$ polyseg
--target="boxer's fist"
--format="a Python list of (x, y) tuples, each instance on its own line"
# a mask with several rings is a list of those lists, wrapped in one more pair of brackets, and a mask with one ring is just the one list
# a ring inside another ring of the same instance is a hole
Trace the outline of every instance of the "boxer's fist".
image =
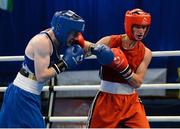
[(110, 68), (111, 67), (120, 73), (120, 74), (123, 78), (127, 80), (131, 78), (132, 76), (132, 71), (129, 65), (125, 55), (124, 54), (119, 48), (113, 48), (111, 49), (114, 55), (114, 59), (112, 63), (110, 64)]
[(62, 60), (59, 60), (56, 64), (52, 64), (54, 65), (52, 66), (55, 70), (57, 74), (58, 74), (66, 70), (66, 69), (70, 69), (75, 67), (83, 61), (84, 57), (84, 52), (82, 48), (78, 45), (75, 45), (68, 47), (65, 52), (62, 58)]
[(76, 37), (74, 38), (72, 42), (73, 44), (77, 44), (81, 46), (83, 49), (85, 46), (85, 41), (83, 35), (79, 32), (78, 32)]
[(68, 68), (74, 68), (75, 67), (83, 61), (84, 57), (84, 50), (78, 45), (74, 45), (72, 46), (68, 48), (67, 48), (66, 52), (65, 52), (63, 57), (62, 57), (64, 61), (67, 65)]

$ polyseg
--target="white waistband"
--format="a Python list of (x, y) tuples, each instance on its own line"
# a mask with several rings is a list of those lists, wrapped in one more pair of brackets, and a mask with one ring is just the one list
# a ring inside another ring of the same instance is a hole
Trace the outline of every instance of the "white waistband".
[(14, 81), (13, 80), (13, 84), (22, 89), (31, 93), (38, 95), (40, 95), (41, 92), (44, 84), (40, 83), (39, 82), (28, 78), (24, 76), (19, 73), (18, 73)]
[(124, 83), (120, 83), (112, 82), (101, 80), (100, 92), (101, 91), (102, 91), (114, 94), (131, 94), (135, 93), (135, 88), (134, 88), (129, 85)]

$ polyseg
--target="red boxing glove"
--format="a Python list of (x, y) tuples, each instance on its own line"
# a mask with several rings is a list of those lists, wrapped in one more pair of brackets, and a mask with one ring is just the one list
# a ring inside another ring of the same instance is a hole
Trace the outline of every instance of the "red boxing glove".
[(130, 79), (132, 76), (132, 71), (129, 65), (125, 55), (120, 49), (116, 48), (113, 48), (111, 49), (114, 55), (114, 61), (110, 64), (110, 68), (111, 67), (117, 71), (118, 71), (121, 76), (126, 80)]
[(83, 36), (79, 31), (77, 35), (74, 39), (73, 42), (74, 44), (78, 44), (79, 45), (83, 48), (85, 47), (85, 41)]

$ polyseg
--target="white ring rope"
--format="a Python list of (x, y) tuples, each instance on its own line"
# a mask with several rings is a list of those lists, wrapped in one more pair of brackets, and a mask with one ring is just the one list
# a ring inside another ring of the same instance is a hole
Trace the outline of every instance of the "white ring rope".
[[(157, 57), (172, 56), (180, 56), (180, 50), (176, 50), (172, 51), (153, 51), (152, 53), (153, 57)], [(0, 62), (9, 61), (23, 61), (24, 60), (24, 56), (0, 56)], [(97, 57), (93, 55), (94, 56), (87, 57), (87, 59), (94, 59)]]
[(174, 51), (156, 51), (152, 52), (152, 56), (154, 57), (158, 57), (171, 56), (180, 56), (180, 50), (176, 50)]
[[(58, 122), (73, 123), (85, 123), (87, 120), (87, 116), (68, 116), (60, 117), (52, 116), (54, 117), (50, 117), (49, 120), (51, 122)], [(180, 116), (147, 116), (148, 120), (151, 122), (158, 122), (156, 121), (161, 122), (180, 122)]]
[(9, 61), (23, 61), (24, 60), (24, 56), (0, 56), (0, 62)]
[[(54, 86), (54, 91), (85, 91), (94, 90), (98, 90), (100, 87), (100, 85), (67, 85), (69, 86), (65, 85), (60, 85), (62, 86)], [(138, 89), (180, 89), (180, 83), (168, 83), (164, 84), (142, 84), (142, 86)], [(43, 89), (43, 91), (49, 91), (49, 86), (44, 86)], [(7, 87), (0, 87), (0, 92), (4, 92), (5, 91)]]

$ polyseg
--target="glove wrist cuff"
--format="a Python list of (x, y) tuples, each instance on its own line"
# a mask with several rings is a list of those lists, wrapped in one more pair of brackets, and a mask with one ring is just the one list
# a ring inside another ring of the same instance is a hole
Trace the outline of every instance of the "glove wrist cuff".
[(132, 78), (133, 72), (130, 67), (129, 65), (126, 67), (127, 68), (122, 71), (118, 73), (126, 80), (128, 80)]
[(61, 74), (59, 73), (63, 72), (67, 69), (67, 65), (63, 60), (59, 60), (58, 63), (53, 64), (52, 67), (56, 72), (57, 74)]
[(98, 45), (94, 44), (90, 44), (87, 51), (87, 55), (89, 56), (93, 54), (95, 53), (93, 53), (95, 48), (95, 47)]

